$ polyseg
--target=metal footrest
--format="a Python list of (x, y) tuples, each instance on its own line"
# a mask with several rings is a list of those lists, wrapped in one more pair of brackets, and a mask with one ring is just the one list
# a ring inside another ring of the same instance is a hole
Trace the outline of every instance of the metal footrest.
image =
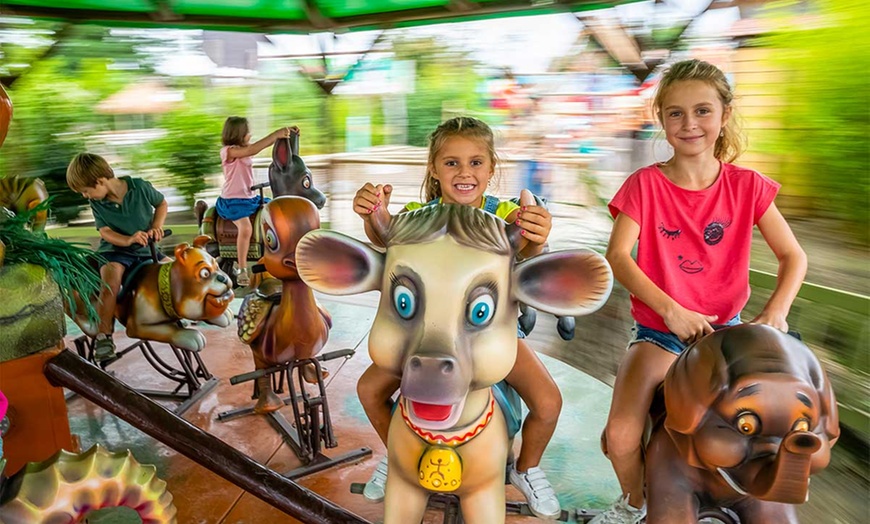
[[(180, 402), (172, 412), (180, 416), (218, 384), (218, 379), (209, 372), (198, 352), (182, 349), (173, 345), (169, 345), (178, 363), (177, 367), (169, 363), (157, 353), (149, 341), (139, 340), (120, 351), (112, 358), (98, 363), (94, 356), (94, 340), (84, 335), (74, 340), (74, 345), (80, 357), (109, 373), (108, 367), (132, 351), (139, 349), (146, 360), (158, 373), (176, 384), (172, 390), (137, 389), (138, 392), (151, 398)], [(67, 395), (68, 400), (75, 395)]]

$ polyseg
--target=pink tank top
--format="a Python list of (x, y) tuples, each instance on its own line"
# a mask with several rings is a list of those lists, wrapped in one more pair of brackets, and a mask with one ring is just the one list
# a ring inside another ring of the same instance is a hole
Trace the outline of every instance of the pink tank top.
[(224, 181), (221, 193), (221, 197), (225, 199), (251, 198), (257, 195), (249, 188), (254, 184), (253, 165), (253, 156), (239, 157), (229, 160), (228, 157), (228, 151), (231, 146), (224, 146), (220, 151), (221, 163), (224, 176)]

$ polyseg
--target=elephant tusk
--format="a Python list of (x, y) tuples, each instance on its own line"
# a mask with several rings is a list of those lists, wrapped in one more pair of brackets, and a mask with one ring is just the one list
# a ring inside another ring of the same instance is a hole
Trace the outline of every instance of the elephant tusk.
[(717, 467), (717, 470), (720, 474), (727, 484), (739, 494), (745, 496), (749, 494), (746, 491), (740, 487), (738, 483), (733, 479), (731, 478), (730, 474), (721, 467)]

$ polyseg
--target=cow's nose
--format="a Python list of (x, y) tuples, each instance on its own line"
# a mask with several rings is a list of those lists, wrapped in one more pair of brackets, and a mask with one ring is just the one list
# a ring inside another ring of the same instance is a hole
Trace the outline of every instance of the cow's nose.
[(423, 357), (414, 355), (409, 360), (409, 366), (411, 371), (426, 371), (430, 372), (435, 371), (440, 371), (442, 374), (449, 375), (453, 373), (455, 369), (455, 362), (453, 358), (449, 357)]

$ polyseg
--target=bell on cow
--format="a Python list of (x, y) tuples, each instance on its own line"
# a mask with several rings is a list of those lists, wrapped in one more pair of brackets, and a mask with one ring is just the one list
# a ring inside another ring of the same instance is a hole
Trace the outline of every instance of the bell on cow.
[(453, 448), (442, 446), (430, 446), (424, 453), (419, 464), (419, 481), (422, 487), (431, 491), (444, 492), (452, 492), (460, 487), (462, 475), (462, 465), (460, 457)]

